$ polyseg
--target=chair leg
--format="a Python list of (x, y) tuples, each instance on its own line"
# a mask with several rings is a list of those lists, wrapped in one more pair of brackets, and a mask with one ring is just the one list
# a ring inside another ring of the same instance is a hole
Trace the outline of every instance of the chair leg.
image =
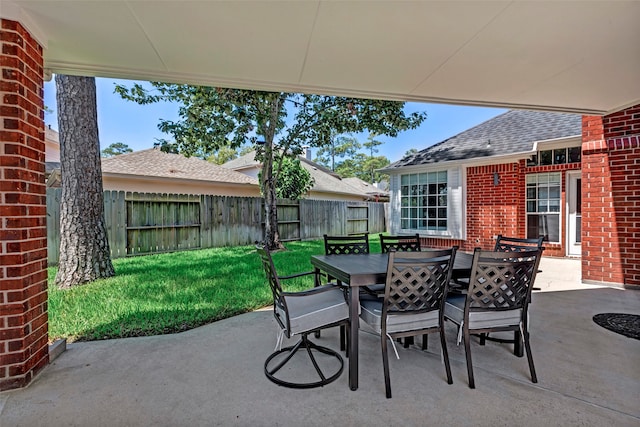
[(346, 349), (346, 333), (345, 329), (346, 329), (344, 325), (341, 325), (340, 328), (340, 349), (341, 351), (345, 351)]
[(484, 333), (481, 333), (480, 336), (479, 344), (482, 346), (484, 346), (486, 343), (486, 339), (488, 334)]
[(389, 365), (387, 349), (386, 336), (381, 333), (381, 345), (382, 351), (383, 365), (385, 385), (386, 397), (391, 398), (392, 397), (391, 392), (390, 380), (389, 369)]
[[(452, 378), (449, 359), (444, 328), (444, 324), (440, 328), (440, 333), (442, 352), (444, 361), (448, 384), (453, 384)], [(425, 333), (423, 340), (427, 338), (427, 336)]]
[(474, 389), (475, 385), (472, 364), (472, 360), (470, 348), (470, 334), (467, 328), (464, 329), (463, 338), (465, 347), (465, 351), (467, 367), (469, 383), (469, 388)]
[(422, 341), (422, 350), (424, 351), (428, 349), (428, 334), (423, 334)]
[(528, 361), (530, 371), (533, 384), (538, 382), (531, 351), (529, 337), (529, 333), (525, 331), (524, 336), (524, 343)]

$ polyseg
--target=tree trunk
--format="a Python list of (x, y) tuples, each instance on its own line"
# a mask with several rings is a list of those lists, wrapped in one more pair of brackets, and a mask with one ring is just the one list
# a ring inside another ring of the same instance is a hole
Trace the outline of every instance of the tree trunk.
[(285, 248), (280, 241), (278, 229), (277, 212), (277, 203), (276, 182), (273, 173), (273, 140), (274, 140), (280, 107), (280, 94), (276, 93), (271, 100), (270, 105), (270, 117), (269, 124), (265, 129), (264, 135), (265, 141), (265, 150), (263, 167), (262, 172), (262, 187), (264, 195), (265, 205), (265, 245), (272, 250)]
[(61, 288), (67, 288), (101, 278), (114, 276), (115, 272), (110, 257), (110, 250), (104, 222), (103, 188), (102, 183), (97, 117), (95, 78), (55, 75), (56, 84), (59, 131), (61, 148), (60, 157), (61, 163), (62, 191), (60, 213), (60, 246), (59, 267), (55, 282)]

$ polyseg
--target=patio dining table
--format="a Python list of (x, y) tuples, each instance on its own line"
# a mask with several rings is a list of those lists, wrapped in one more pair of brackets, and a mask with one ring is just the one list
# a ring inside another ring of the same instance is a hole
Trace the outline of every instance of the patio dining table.
[[(359, 287), (375, 284), (385, 283), (388, 259), (388, 254), (376, 254), (338, 255), (315, 255), (311, 257), (311, 264), (318, 270), (326, 273), (330, 276), (335, 278), (338, 282), (348, 286), (348, 292), (350, 327), (350, 334), (348, 354), (349, 358), (349, 386), (353, 391), (358, 389), (358, 356), (359, 304)], [(459, 277), (469, 277), (473, 258), (472, 254), (457, 252), (454, 260), (453, 275)]]

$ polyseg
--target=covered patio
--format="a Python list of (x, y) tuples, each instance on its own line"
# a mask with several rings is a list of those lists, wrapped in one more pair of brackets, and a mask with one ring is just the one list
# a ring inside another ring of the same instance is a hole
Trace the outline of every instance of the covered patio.
[[(227, 2), (59, 1), (3, 0), (0, 10), (1, 80), (0, 96), (0, 391), (28, 386), (42, 370), (32, 387), (0, 396), (2, 424), (13, 425), (157, 423), (231, 424), (296, 423), (338, 424), (377, 421), (423, 424), (428, 416), (449, 424), (483, 424), (469, 418), (475, 413), (509, 424), (534, 413), (539, 424), (581, 423), (625, 425), (639, 422), (634, 398), (638, 393), (637, 342), (599, 329), (589, 319), (599, 311), (638, 311), (638, 292), (613, 289), (572, 291), (539, 295), (531, 310), (544, 314), (533, 319), (533, 345), (542, 383), (536, 386), (527, 382), (522, 363), (503, 350), (504, 361), (488, 349), (475, 356), (481, 393), (466, 389), (459, 352), (454, 354), (454, 386), (448, 387), (436, 369), (424, 369), (424, 378), (414, 374), (415, 366), (439, 363), (436, 354), (411, 351), (391, 367), (398, 398), (380, 405), (378, 352), (363, 352), (362, 392), (352, 393), (340, 384), (309, 394), (273, 388), (261, 375), (261, 364), (272, 345), (270, 313), (251, 313), (179, 335), (75, 345), (48, 369), (46, 212), (44, 174), (44, 124), (43, 81), (54, 73), (163, 81), (260, 90), (301, 92), (383, 99), (572, 112), (587, 115), (583, 119), (583, 166), (586, 183), (594, 190), (584, 196), (582, 280), (638, 288), (638, 205), (632, 199), (638, 195), (640, 175), (631, 173), (640, 156), (640, 132), (636, 124), (640, 109), (639, 3), (598, 1), (577, 3), (521, 1), (401, 2)], [(490, 374), (504, 364), (512, 368), (494, 377)], [(498, 398), (513, 400), (507, 407)]]
[[(446, 329), (454, 383), (448, 386), (440, 359), (438, 339), (431, 340), (426, 353), (415, 346), (408, 349), (399, 348), (400, 360), (390, 357), (393, 399), (385, 399), (379, 337), (365, 333), (360, 334), (360, 388), (356, 391), (349, 390), (346, 370), (336, 382), (315, 390), (293, 390), (276, 386), (263, 375), (263, 363), (275, 343), (277, 326), (269, 309), (237, 316), (180, 334), (71, 344), (28, 388), (0, 394), (0, 416), (3, 426), (93, 425), (403, 425), (532, 425), (637, 426), (640, 420), (637, 402), (640, 380), (636, 357), (640, 352), (640, 341), (608, 331), (590, 320), (594, 314), (606, 312), (635, 312), (640, 303), (639, 292), (579, 284), (579, 261), (544, 258), (536, 283), (542, 288), (533, 297), (531, 308), (532, 348), (540, 382), (530, 383), (526, 359), (513, 356), (510, 345), (489, 342), (481, 348), (476, 341), (472, 347), (477, 389), (468, 389), (463, 346), (455, 345), (456, 327), (450, 324)], [(319, 342), (338, 349), (338, 332), (336, 328), (324, 332)]]

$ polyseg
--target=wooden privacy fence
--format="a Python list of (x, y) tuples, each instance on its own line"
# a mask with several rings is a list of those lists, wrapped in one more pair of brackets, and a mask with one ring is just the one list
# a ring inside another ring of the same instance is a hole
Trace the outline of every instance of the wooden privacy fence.
[[(201, 195), (186, 195), (104, 191), (105, 222), (112, 258), (202, 248), (245, 245), (264, 239), (264, 206), (262, 198)], [(384, 203), (314, 200), (303, 199), (298, 201), (278, 200), (278, 227), (282, 241), (307, 240), (321, 238), (323, 234), (342, 235), (366, 232), (375, 233), (386, 231), (385, 208)], [(58, 263), (60, 236), (59, 230), (61, 189), (47, 189), (47, 221), (48, 261), (51, 266)]]

